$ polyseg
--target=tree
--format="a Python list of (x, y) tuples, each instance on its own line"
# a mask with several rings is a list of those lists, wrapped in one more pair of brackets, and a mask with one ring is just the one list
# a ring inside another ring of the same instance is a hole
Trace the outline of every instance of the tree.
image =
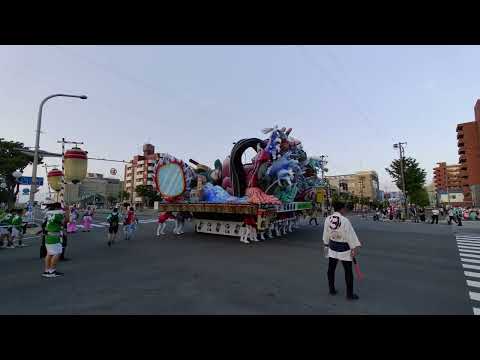
[(162, 199), (161, 198), (154, 189), (151, 185), (137, 185), (135, 189), (135, 193), (136, 192), (138, 196), (146, 198), (145, 204), (146, 202), (147, 206), (151, 206), (154, 201), (158, 201)]
[[(20, 150), (25, 148), (23, 143), (12, 141), (6, 141), (2, 138), (0, 138), (0, 177), (4, 178), (5, 182), (7, 186), (2, 195), (2, 198), (5, 198), (10, 208), (15, 201), (19, 189), (15, 190), (17, 186), (16, 180), (12, 175), (13, 172), (18, 171), (22, 172), (29, 164), (33, 162), (33, 156), (23, 154)], [(39, 163), (41, 163), (41, 159), (39, 159)]]
[(413, 204), (424, 207), (429, 205), (430, 203), (428, 192), (423, 188), (422, 189), (415, 191), (409, 195), (410, 197), (410, 202)]
[(120, 201), (122, 201), (129, 198), (130, 194), (126, 191), (124, 190), (120, 190), (118, 195), (118, 199), (119, 197)]
[[(403, 159), (403, 164), (405, 176), (405, 190), (407, 196), (413, 195), (423, 189), (426, 179), (426, 171), (420, 168), (418, 162), (413, 158), (409, 157)], [(403, 189), (401, 173), (400, 160), (396, 159), (391, 163), (390, 167), (385, 169), (389, 175), (393, 178), (394, 182), (399, 189)]]
[(106, 199), (109, 204), (111, 205), (118, 199), (115, 196), (111, 195), (107, 196), (107, 199)]

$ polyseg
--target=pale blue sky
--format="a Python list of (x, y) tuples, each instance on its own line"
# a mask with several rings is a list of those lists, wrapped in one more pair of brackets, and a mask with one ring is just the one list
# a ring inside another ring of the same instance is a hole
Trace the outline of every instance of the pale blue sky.
[[(89, 95), (89, 100), (54, 99), (45, 105), (40, 148), (51, 151), (61, 151), (56, 141), (62, 137), (83, 141), (91, 156), (128, 159), (140, 151), (144, 142), (152, 142), (158, 151), (170, 153), (186, 160), (190, 158), (210, 164), (218, 157), (222, 159), (230, 152), (232, 142), (245, 137), (260, 137), (262, 128), (274, 125), (293, 127), (292, 135), (302, 140), (309, 155), (329, 154), (330, 175), (373, 169), (379, 173), (381, 188), (392, 189), (391, 182), (384, 169), (397, 154), (392, 147), (394, 141), (407, 141), (406, 154), (414, 156), (427, 171), (431, 180), (432, 169), (437, 161), (458, 162), (455, 124), (473, 120), (473, 106), (480, 93), (480, 46), (141, 46), (0, 46), (0, 137), (22, 141), (28, 146), (34, 146), (34, 130), (39, 102), (47, 95), (62, 92)], [(116, 167), (123, 178), (123, 166), (90, 160), (89, 171), (107, 174), (110, 167)], [(49, 158), (48, 163), (60, 163)]]

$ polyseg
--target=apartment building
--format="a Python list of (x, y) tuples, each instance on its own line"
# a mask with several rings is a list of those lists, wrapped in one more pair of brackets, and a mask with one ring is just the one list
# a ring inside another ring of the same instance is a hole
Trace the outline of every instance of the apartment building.
[(475, 121), (458, 124), (456, 129), (458, 144), (457, 142), (460, 167), (460, 176), (462, 180), (462, 187), (464, 198), (464, 202), (468, 203), (474, 206), (480, 206), (480, 99), (478, 99), (474, 107), (474, 115)]
[(381, 196), (380, 195), (378, 175), (375, 171), (360, 171), (353, 174), (329, 176), (326, 176), (331, 187), (337, 189), (341, 193), (343, 192), (372, 200), (380, 200)]
[(165, 155), (161, 153), (155, 153), (155, 147), (151, 144), (143, 144), (143, 154), (135, 155), (131, 161), (125, 166), (124, 179), (124, 190), (130, 194), (130, 203), (143, 203), (144, 199), (136, 194), (135, 191), (136, 186), (141, 185), (149, 185), (154, 186), (153, 181), (153, 172), (155, 163)]

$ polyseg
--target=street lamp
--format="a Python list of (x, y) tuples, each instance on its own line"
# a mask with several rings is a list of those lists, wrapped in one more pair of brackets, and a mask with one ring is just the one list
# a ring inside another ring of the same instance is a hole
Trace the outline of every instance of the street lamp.
[(399, 149), (400, 161), (400, 167), (402, 182), (403, 191), (404, 199), (404, 206), (405, 218), (408, 218), (407, 203), (407, 195), (405, 183), (404, 162), (404, 152), (403, 145), (404, 145), (408, 144), (406, 142), (402, 143), (402, 142), (397, 143), (393, 144), (393, 148), (398, 149)]
[(42, 100), (40, 104), (38, 115), (37, 124), (35, 145), (33, 166), (32, 173), (32, 182), (30, 192), (30, 202), (33, 206), (36, 189), (37, 171), (38, 160), (39, 144), (40, 139), (41, 125), (42, 113), (44, 104), (50, 99), (56, 97), (69, 97), (76, 98), (84, 100), (87, 99), (87, 95), (80, 95), (58, 94), (54, 94), (49, 96)]

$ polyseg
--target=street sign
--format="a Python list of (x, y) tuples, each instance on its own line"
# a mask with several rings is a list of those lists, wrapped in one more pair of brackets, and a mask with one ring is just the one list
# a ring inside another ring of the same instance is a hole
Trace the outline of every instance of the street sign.
[[(23, 176), (18, 179), (18, 183), (21, 185), (32, 185), (32, 177), (29, 177)], [(43, 182), (44, 178), (42, 177), (37, 177), (36, 182), (38, 183), (35, 185), (39, 186), (43, 186)]]
[(24, 195), (28, 195), (30, 193), (30, 189), (29, 188), (25, 188), (22, 190), (22, 194)]
[(116, 175), (117, 174), (117, 170), (115, 168), (111, 168), (110, 170), (110, 174), (112, 175)]

